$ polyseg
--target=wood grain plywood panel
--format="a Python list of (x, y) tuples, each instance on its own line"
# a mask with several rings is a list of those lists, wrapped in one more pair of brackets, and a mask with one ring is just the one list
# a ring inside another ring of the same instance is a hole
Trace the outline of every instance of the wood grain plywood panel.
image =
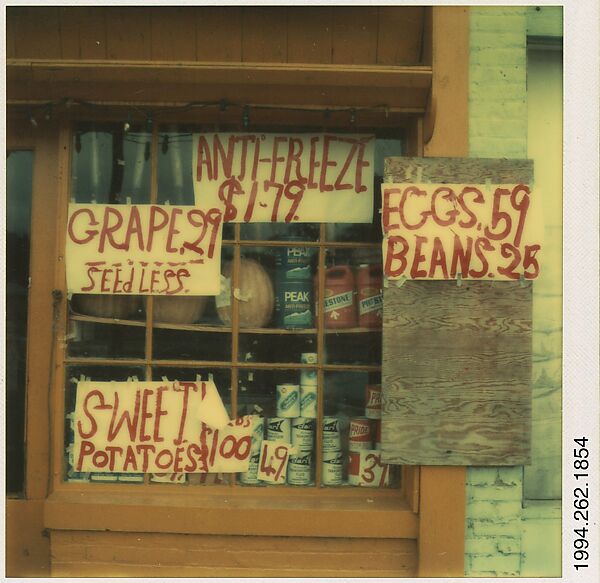
[(196, 9), (188, 7), (163, 7), (149, 9), (151, 22), (151, 56), (153, 60), (176, 61), (194, 61), (196, 57)]
[(338, 64), (376, 64), (377, 54), (378, 14), (378, 7), (345, 7), (334, 9), (332, 62)]
[(533, 184), (533, 161), (524, 159), (449, 158), (445, 157), (433, 157), (429, 158), (415, 157), (391, 157), (384, 160), (384, 173), (389, 182), (400, 183), (409, 183), (418, 180), (425, 183), (461, 183), (484, 184), (487, 180), (497, 184), (508, 183), (516, 183)]
[(383, 372), (384, 408), (382, 430), (382, 447), (386, 461), (396, 463), (438, 465), (519, 465), (529, 462), (531, 347), (531, 283), (472, 281), (459, 286), (453, 281), (407, 281), (400, 287), (387, 287), (384, 293)]
[(60, 9), (62, 59), (107, 59), (106, 7), (87, 7), (83, 8), (73, 7), (64, 7)]
[(59, 17), (59, 7), (20, 7), (9, 9), (14, 19), (12, 26), (14, 26), (14, 49), (16, 58), (60, 58), (61, 52)]
[(254, 6), (243, 8), (242, 35), (242, 61), (247, 62), (287, 62), (287, 9), (283, 7), (272, 7), (266, 8)]
[(196, 60), (204, 61), (238, 62), (242, 60), (242, 7), (203, 7), (196, 10)]
[(288, 14), (287, 23), (288, 30), (287, 45), (287, 63), (331, 63), (332, 57), (333, 14), (334, 8), (321, 6), (317, 7), (294, 7), (290, 6), (286, 9)]
[(151, 60), (151, 23), (150, 10), (145, 7), (111, 7), (106, 14), (107, 57), (112, 60)]
[(52, 575), (57, 576), (111, 575), (166, 576), (322, 576), (410, 576), (416, 574), (417, 563), (416, 540), (367, 539), (242, 536), (186, 536), (175, 534), (88, 532), (73, 532), (51, 531)]
[(377, 64), (396, 65), (417, 64), (421, 61), (425, 7), (413, 7), (379, 6), (378, 23)]

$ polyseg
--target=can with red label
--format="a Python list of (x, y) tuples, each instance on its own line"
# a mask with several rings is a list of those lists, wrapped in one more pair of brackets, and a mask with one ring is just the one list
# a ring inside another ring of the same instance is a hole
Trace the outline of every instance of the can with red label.
[(359, 319), (359, 326), (370, 328), (380, 328), (382, 324), (383, 308), (383, 297), (382, 284), (383, 278), (381, 265), (361, 265), (357, 274), (358, 303)]
[(366, 385), (365, 416), (370, 419), (381, 419), (381, 407), (382, 403), (381, 386), (380, 384), (373, 384), (369, 385)]
[(325, 277), (324, 302), (324, 319), (326, 328), (349, 328), (356, 327), (357, 323), (355, 292), (354, 287), (354, 277), (351, 269), (349, 265), (332, 267), (326, 270)]
[(366, 418), (360, 417), (358, 418), (352, 418), (350, 422), (349, 433), (349, 451), (367, 450), (372, 449), (372, 437), (370, 420)]

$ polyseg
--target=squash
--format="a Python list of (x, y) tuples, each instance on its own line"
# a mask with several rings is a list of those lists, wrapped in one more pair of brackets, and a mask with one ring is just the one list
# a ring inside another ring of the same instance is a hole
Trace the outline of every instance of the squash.
[[(239, 289), (238, 301), (239, 309), (239, 324), (241, 328), (253, 328), (264, 327), (270, 322), (273, 313), (275, 296), (272, 282), (267, 272), (259, 262), (251, 259), (241, 259), (238, 285)], [(216, 306), (219, 317), (225, 325), (230, 325), (232, 320), (231, 287), (231, 276), (233, 269), (233, 262), (231, 261), (224, 265), (223, 275), (226, 279), (227, 285), (222, 285), (221, 292), (216, 298)]]
[(78, 313), (98, 317), (121, 319), (126, 319), (135, 314), (138, 310), (140, 306), (140, 296), (124, 295), (102, 294), (74, 294), (72, 298), (72, 307)]
[(207, 302), (207, 296), (156, 296), (153, 302), (153, 316), (154, 322), (180, 324), (189, 324), (197, 322), (204, 312)]

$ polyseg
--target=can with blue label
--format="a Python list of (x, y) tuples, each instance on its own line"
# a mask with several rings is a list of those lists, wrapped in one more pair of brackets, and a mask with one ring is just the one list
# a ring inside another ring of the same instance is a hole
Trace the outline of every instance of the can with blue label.
[(276, 386), (276, 404), (277, 416), (287, 418), (294, 418), (300, 416), (300, 389), (299, 385), (289, 384), (282, 384)]
[(312, 287), (311, 280), (298, 280), (294, 281), (285, 279), (278, 279), (276, 283), (277, 292), (275, 302), (278, 326), (289, 329), (296, 329), (309, 328), (313, 326), (312, 303)]
[(288, 461), (287, 476), (287, 483), (291, 485), (305, 486), (311, 484), (312, 450), (305, 451), (301, 450), (299, 453), (291, 455)]
[(311, 268), (312, 258), (315, 252), (315, 248), (305, 247), (280, 247), (277, 251), (275, 259), (277, 270), (277, 279), (282, 280), (294, 281), (301, 280), (311, 280)]

